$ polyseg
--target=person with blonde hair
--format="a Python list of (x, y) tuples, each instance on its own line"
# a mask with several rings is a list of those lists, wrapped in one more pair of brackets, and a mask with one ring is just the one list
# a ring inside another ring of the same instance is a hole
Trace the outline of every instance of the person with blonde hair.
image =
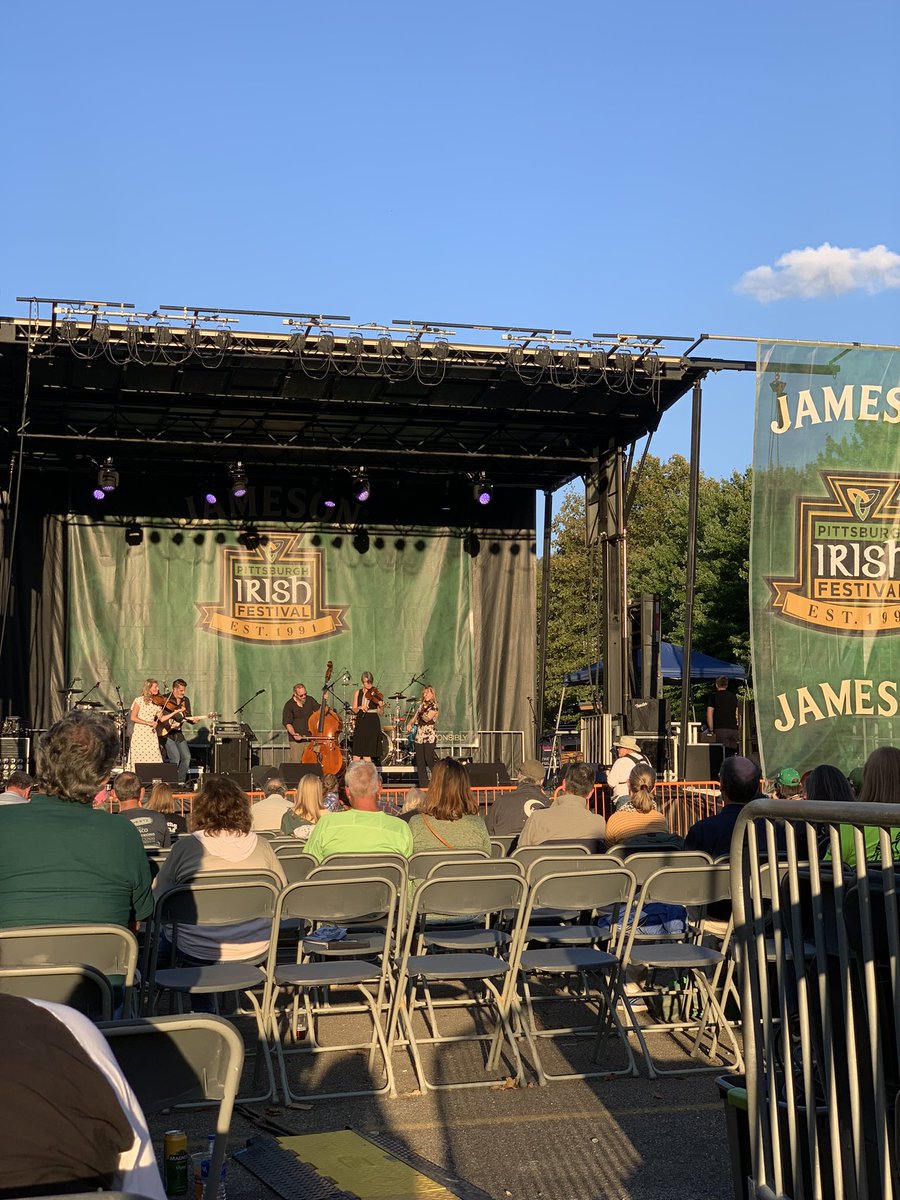
[(629, 801), (611, 815), (606, 826), (606, 841), (607, 847), (650, 834), (670, 832), (665, 818), (657, 808), (655, 800), (656, 773), (649, 765), (641, 763), (632, 768), (629, 778)]
[(140, 695), (133, 700), (130, 712), (130, 718), (132, 722), (132, 732), (126, 769), (133, 772), (136, 763), (161, 763), (162, 759), (157, 728), (162, 706), (153, 702), (152, 697), (159, 697), (159, 687), (157, 679), (149, 678), (145, 682)]
[(322, 778), (312, 774), (302, 776), (297, 789), (293, 809), (285, 813), (281, 822), (281, 834), (292, 835), (303, 842), (307, 840), (316, 824), (326, 810), (323, 805), (324, 788)]
[(187, 833), (187, 820), (182, 814), (176, 810), (176, 802), (170, 786), (164, 782), (157, 782), (153, 787), (147, 807), (156, 812), (162, 813), (165, 817), (170, 836), (173, 842), (179, 835)]

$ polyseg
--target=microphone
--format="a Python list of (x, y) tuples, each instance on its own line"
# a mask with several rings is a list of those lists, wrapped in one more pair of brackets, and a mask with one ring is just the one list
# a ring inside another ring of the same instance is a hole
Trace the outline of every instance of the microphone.
[(77, 677), (77, 676), (73, 678), (73, 683), (82, 681), (81, 680), (81, 677)]
[(255, 695), (257, 696), (265, 693), (265, 689), (260, 689)]

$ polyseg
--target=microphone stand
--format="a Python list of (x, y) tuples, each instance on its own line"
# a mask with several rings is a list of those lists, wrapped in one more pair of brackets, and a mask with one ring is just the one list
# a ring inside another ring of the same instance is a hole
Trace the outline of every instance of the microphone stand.
[(241, 714), (242, 712), (252, 701), (265, 692), (265, 689), (259, 689), (256, 693), (235, 710), (233, 715), (237, 716)]
[(92, 687), (92, 688), (82, 693), (77, 702), (78, 703), (83, 701), (93, 692), (100, 686), (100, 681), (97, 681)]

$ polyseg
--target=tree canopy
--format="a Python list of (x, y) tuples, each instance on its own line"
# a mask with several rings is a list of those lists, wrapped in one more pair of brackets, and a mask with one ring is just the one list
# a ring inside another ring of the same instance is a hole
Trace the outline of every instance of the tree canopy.
[[(751, 470), (722, 479), (700, 476), (693, 638), (694, 649), (749, 666), (749, 604), (748, 600)], [(660, 593), (663, 638), (679, 645), (683, 643), (685, 604), (689, 484), (689, 463), (679, 454), (664, 462), (648, 454), (638, 485), (627, 528), (628, 594), (633, 601), (643, 592)], [(602, 608), (598, 618), (599, 549), (585, 547), (585, 510), (583, 493), (568, 493), (554, 519), (550, 567), (550, 601), (545, 722), (554, 724), (564, 674), (597, 659)]]

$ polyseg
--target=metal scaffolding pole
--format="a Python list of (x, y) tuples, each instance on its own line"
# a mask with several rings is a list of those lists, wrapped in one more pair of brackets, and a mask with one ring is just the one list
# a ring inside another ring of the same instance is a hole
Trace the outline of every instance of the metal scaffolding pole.
[(699, 475), (702, 387), (702, 382), (699, 378), (693, 386), (689, 491), (688, 533), (682, 676), (681, 715), (679, 745), (679, 777), (684, 780), (686, 773), (686, 750), (688, 733), (692, 648), (692, 625), (695, 590), (695, 575), (699, 497)]
[(534, 714), (535, 756), (540, 758), (543, 721), (543, 711), (546, 686), (546, 670), (549, 612), (551, 546), (552, 534), (552, 494), (549, 490), (543, 492), (544, 504), (544, 513), (541, 608), (539, 638), (539, 659), (535, 709)]

